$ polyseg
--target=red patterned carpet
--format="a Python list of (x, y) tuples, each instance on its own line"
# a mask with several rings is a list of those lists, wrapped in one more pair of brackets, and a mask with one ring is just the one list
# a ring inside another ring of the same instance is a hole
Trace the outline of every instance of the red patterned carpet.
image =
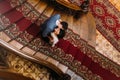
[(106, 36), (106, 38), (120, 53), (120, 18), (119, 20), (120, 16), (120, 12), (108, 1), (110, 0), (104, 0), (98, 1), (100, 0), (95, 0), (91, 2), (90, 9), (93, 14), (94, 18), (95, 16), (97, 31), (98, 29), (105, 38)]
[[(55, 46), (57, 47), (52, 48), (47, 44), (43, 42), (40, 38), (38, 34), (40, 29), (39, 26), (42, 20), (43, 21), (45, 20), (49, 17), (47, 17), (43, 14), (39, 13), (25, 0), (1, 0), (0, 3), (0, 14), (1, 12), (0, 19), (0, 25), (3, 25), (1, 26), (0, 27), (0, 31), (4, 31), (13, 41), (13, 39), (24, 45), (29, 47), (37, 52), (38, 51), (53, 58), (57, 60), (63, 64), (67, 66), (77, 74), (81, 76), (87, 80), (120, 80), (120, 68), (114, 63), (105, 57), (103, 56), (92, 47), (89, 45), (83, 40), (82, 40), (76, 36), (79, 36), (70, 30), (69, 29), (67, 35), (70, 37), (66, 39), (68, 40), (61, 39), (57, 45)], [(107, 19), (109, 24), (110, 25), (111, 25), (109, 22), (112, 22), (110, 18), (110, 21)], [(76, 38), (77, 41), (74, 41), (71, 39)], [(116, 36), (116, 39), (119, 39), (119, 36)], [(35, 15), (38, 14), (39, 16)], [(11, 6), (10, 4), (11, 2)], [(110, 29), (112, 29), (111, 27)], [(5, 27), (2, 27), (3, 26)], [(99, 30), (99, 27), (98, 28)]]
[[(108, 1), (110, 0), (90, 0), (90, 10), (92, 13), (95, 19), (96, 23), (96, 27), (99, 32), (101, 32), (101, 34), (115, 47), (120, 53), (120, 18), (119, 20), (120, 16), (120, 12), (116, 9), (117, 8)], [(83, 0), (80, 0), (80, 3), (79, 0), (68, 0), (77, 5), (81, 5)]]

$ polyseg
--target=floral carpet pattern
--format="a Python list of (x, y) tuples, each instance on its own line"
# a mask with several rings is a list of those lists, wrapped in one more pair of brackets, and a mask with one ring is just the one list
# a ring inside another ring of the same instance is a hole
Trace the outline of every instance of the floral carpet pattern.
[[(53, 48), (49, 47), (49, 45), (43, 42), (38, 35), (39, 31), (38, 25), (39, 25), (45, 20), (48, 18), (47, 16), (41, 13), (37, 13), (39, 12), (25, 0), (16, 0), (18, 1), (12, 0), (10, 2), (12, 7), (9, 6), (9, 5), (10, 4), (5, 2), (7, 1), (9, 2), (9, 0), (8, 0), (3, 1), (4, 4), (8, 4), (8, 5), (7, 9), (6, 9), (1, 12), (4, 12), (0, 17), (0, 22), (4, 27), (1, 26), (1, 30), (5, 30), (2, 32), (4, 32), (13, 40), (15, 40), (19, 42), (25, 46), (27, 46), (32, 49), (36, 51), (40, 52), (57, 60), (63, 64), (67, 66), (76, 73), (81, 76), (88, 80), (119, 80), (120, 78), (120, 69), (117, 64), (113, 63), (113, 62), (102, 55), (98, 52), (91, 46), (87, 44), (88, 43), (81, 39), (80, 39), (79, 35), (78, 35), (74, 33), (70, 30), (68, 30), (66, 35), (65, 39), (60, 40), (58, 44)], [(8, 11), (7, 10), (8, 8), (12, 9), (9, 13), (5, 14), (4, 13)], [(14, 20), (13, 18), (14, 16)], [(16, 15), (13, 15), (14, 14)], [(43, 15), (40, 15), (41, 14)], [(18, 17), (15, 17), (16, 16)], [(24, 24), (25, 23), (27, 24)]]
[[(120, 19), (119, 19), (120, 17), (119, 4), (116, 3), (119, 3), (118, 0), (90, 0), (90, 10), (92, 13), (95, 19), (96, 23), (96, 26), (97, 30), (110, 42), (120, 53)], [(79, 6), (81, 3), (78, 3), (79, 0), (71, 0), (70, 1)], [(80, 0), (81, 1), (83, 0)]]
[(119, 17), (120, 19), (120, 13), (118, 9), (117, 11), (117, 8), (112, 5), (109, 1), (110, 0), (96, 0), (92, 1), (90, 5), (90, 9), (95, 18), (96, 22), (96, 26), (98, 31), (100, 31), (101, 35), (102, 33), (104, 37), (109, 41), (110, 41), (110, 42), (120, 53), (120, 21)]
[(118, 51), (110, 44), (111, 43), (107, 41), (105, 37), (104, 39), (104, 36), (103, 36), (97, 31), (96, 30), (97, 34), (96, 39), (97, 37), (96, 42), (96, 50), (102, 54), (103, 55), (112, 60), (116, 63), (120, 65), (120, 55), (119, 51)]

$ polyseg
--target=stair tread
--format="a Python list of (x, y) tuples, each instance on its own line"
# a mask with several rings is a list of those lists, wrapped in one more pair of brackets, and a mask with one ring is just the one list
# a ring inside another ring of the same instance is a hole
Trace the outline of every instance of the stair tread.
[(46, 3), (42, 1), (38, 2), (40, 3), (34, 8), (40, 13), (42, 13), (47, 7), (47, 3)]
[(50, 17), (52, 14), (54, 10), (54, 7), (50, 7), (52, 6), (48, 7), (47, 7), (43, 14), (47, 16), (48, 17)]
[[(36, 36), (39, 32), (40, 31), (40, 27), (33, 23), (34, 24), (30, 25), (28, 29), (26, 30), (27, 32), (35, 37), (36, 37)], [(32, 33), (31, 34), (31, 32), (32, 32)]]
[(12, 41), (8, 43), (10, 44), (18, 49), (20, 49), (24, 46), (15, 40)]
[[(23, 31), (30, 27), (31, 23), (32, 25), (31, 21), (26, 19), (27, 18), (22, 18), (21, 20), (16, 23), (20, 30), (21, 31)], [(27, 24), (24, 24), (25, 23)]]
[(0, 2), (0, 13), (2, 14), (6, 13), (11, 10), (13, 9), (10, 5), (10, 3), (9, 3), (4, 0)]
[(33, 6), (34, 6), (41, 0), (27, 0), (27, 2), (31, 4)]
[(23, 14), (15, 9), (11, 11), (10, 12), (5, 14), (5, 18), (6, 16), (10, 21), (12, 23), (16, 22), (22, 18), (23, 16)]
[(41, 61), (41, 59), (45, 60), (49, 57), (39, 52), (37, 52), (33, 57), (37, 58), (39, 60), (40, 59)]
[(5, 40), (3, 41), (7, 42), (12, 39), (7, 35), (7, 34), (2, 31), (1, 33), (0, 31), (0, 39)]
[(73, 27), (73, 16), (71, 15), (66, 16), (68, 17), (66, 21), (67, 21), (69, 25), (68, 26), (71, 30)]
[(50, 57), (49, 57), (45, 60), (55, 65), (56, 66), (60, 63), (56, 60)]
[(24, 47), (22, 50), (24, 53), (30, 56), (33, 56), (35, 52), (35, 51), (31, 49), (28, 47)]

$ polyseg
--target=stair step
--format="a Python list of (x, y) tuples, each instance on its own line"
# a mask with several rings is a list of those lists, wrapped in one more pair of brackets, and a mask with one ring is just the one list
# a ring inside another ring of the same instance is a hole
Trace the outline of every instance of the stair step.
[(69, 74), (71, 77), (74, 76), (75, 73), (71, 70), (69, 68), (65, 73)]
[(28, 47), (25, 47), (20, 50), (23, 51), (26, 55), (33, 56), (35, 53), (36, 52)]
[(33, 23), (33, 24), (29, 26), (29, 27), (26, 31), (33, 36), (36, 37), (36, 36), (39, 32), (40, 31), (40, 27)]
[(2, 31), (1, 33), (0, 31), (0, 39), (1, 39), (6, 42), (7, 42), (12, 39)]
[(30, 4), (26, 2), (24, 3), (18, 7), (16, 9), (24, 15), (22, 16), (26, 16), (33, 8), (34, 7), (30, 6)]
[(12, 10), (13, 8), (9, 5), (11, 4), (6, 1), (4, 0), (0, 2), (0, 14), (4, 14)]
[[(19, 41), (24, 45), (23, 48), (28, 45), (31, 40), (34, 39), (35, 36), (39, 33), (39, 29), (37, 28), (36, 24), (30, 23), (28, 19), (28, 21), (29, 25), (24, 26), (27, 28), (23, 29), (26, 31), (22, 31), (24, 32), (20, 34), (19, 37), (18, 36), (15, 40)], [(32, 34), (31, 32), (32, 30)], [(22, 41), (21, 42), (21, 40), (22, 40)]]
[(56, 66), (60, 63), (54, 59), (50, 57), (48, 57), (46, 61), (47, 61), (55, 65)]
[[(78, 31), (80, 31), (80, 37), (86, 41), (88, 41), (88, 26), (87, 17), (86, 16), (82, 16), (81, 19), (80, 23), (81, 21), (81, 27), (79, 28), (82, 28)], [(83, 36), (83, 34), (84, 34), (84, 35)]]
[(66, 21), (68, 22), (68, 28), (71, 29), (73, 28), (73, 16), (72, 15), (68, 15), (68, 17)]
[[(4, 31), (9, 34), (9, 33), (12, 29), (13, 31), (11, 32), (11, 39), (9, 42), (13, 41), (12, 40), (16, 40), (16, 38), (17, 38), (24, 34), (26, 29), (29, 28), (29, 27), (31, 24), (30, 20), (28, 20), (24, 18), (23, 18), (17, 22), (15, 22), (17, 23), (6, 30)], [(28, 24), (23, 24), (26, 23)], [(14, 30), (15, 30), (15, 31), (14, 32)], [(9, 35), (9, 36), (10, 36), (10, 35)]]
[(85, 67), (89, 68), (92, 62), (92, 59), (87, 56), (84, 56), (83, 60), (81, 64), (87, 66)]
[(51, 17), (51, 16), (54, 11), (54, 7), (50, 6), (48, 7), (47, 7), (43, 14), (47, 16), (47, 17)]
[(11, 23), (10, 23), (9, 19), (2, 15), (0, 18), (0, 31), (4, 30), (9, 27), (11, 27)]
[(77, 60), (81, 62), (81, 64), (83, 60), (85, 56), (86, 55), (82, 52), (80, 51), (79, 50), (75, 56), (75, 60)]
[(37, 24), (39, 26), (47, 19), (49, 18), (45, 15), (43, 14), (36, 20), (35, 24)]
[(89, 32), (88, 37), (88, 44), (94, 47), (96, 46), (96, 26), (94, 17), (90, 14), (92, 13), (88, 13), (87, 15), (88, 29), (88, 34)]
[[(20, 30), (20, 31), (24, 31), (28, 28), (29, 28), (32, 23), (30, 22), (32, 21), (25, 19), (27, 18), (23, 18), (16, 23)], [(26, 24), (25, 25), (25, 23), (26, 23)]]
[(10, 12), (5, 14), (4, 16), (9, 19), (11, 23), (15, 23), (16, 22), (22, 18), (23, 18), (23, 14), (20, 12), (14, 9), (15, 10), (10, 11)]
[(8, 43), (10, 44), (18, 49), (20, 49), (24, 46), (15, 40), (13, 40), (10, 42)]
[(67, 21), (68, 17), (68, 15), (64, 13), (60, 13), (61, 17), (61, 18), (63, 21)]
[(38, 16), (42, 15), (37, 12), (33, 10), (34, 11), (30, 11), (25, 17), (33, 23), (35, 23), (35, 21), (40, 17)]
[(19, 29), (16, 24), (11, 25), (10, 27), (7, 27), (9, 28), (3, 31), (8, 35), (9, 35), (10, 38), (13, 39), (19, 35), (20, 33), (21, 35), (21, 31), (19, 31)]
[(74, 74), (71, 79), (72, 80), (85, 80), (83, 78), (75, 74)]
[[(73, 17), (73, 22), (72, 26), (71, 26), (73, 31), (79, 35), (82, 36), (80, 35), (84, 35), (85, 37), (85, 35), (80, 33), (81, 31), (81, 26), (82, 28), (81, 21), (82, 18), (78, 19), (74, 19)], [(84, 27), (86, 27), (85, 25)]]
[(47, 3), (46, 3), (42, 1), (39, 2), (39, 3), (35, 8), (41, 15), (43, 12), (47, 7)]
[(68, 67), (60, 63), (56, 66), (64, 73), (68, 70)]
[[(33, 47), (33, 45), (31, 45), (31, 42), (34, 41), (34, 40), (37, 36), (39, 32), (39, 29), (37, 28), (40, 28), (35, 25), (37, 24), (31, 24), (28, 29), (21, 34), (19, 35), (20, 36), (15, 39), (16, 40), (21, 43), (22, 43), (23, 47), (20, 49), (24, 49), (23, 48), (28, 46), (28, 45)], [(32, 34), (31, 32), (32, 30)]]
[(61, 12), (62, 11), (54, 10), (51, 16), (56, 14), (60, 14)]
[(38, 51), (35, 55), (34, 53), (34, 56), (32, 56), (39, 60), (43, 59), (41, 60), (45, 60), (49, 57), (39, 52)]
[(79, 49), (71, 44), (70, 44), (67, 49), (67, 52), (65, 53), (71, 54), (74, 58), (78, 53)]
[(24, 44), (23, 49), (34, 37), (31, 35), (26, 31), (23, 32), (23, 33), (19, 35), (20, 36), (14, 39), (16, 40), (22, 44), (23, 46)]
[(37, 5), (38, 4), (40, 0), (27, 0), (27, 2), (31, 4), (33, 6)]
[[(35, 51), (39, 51), (41, 48), (45, 46), (45, 42), (44, 42), (41, 40), (39, 35), (37, 36), (36, 37), (36, 38), (29, 42), (28, 46), (32, 47)], [(34, 45), (34, 46), (33, 47), (33, 45)]]

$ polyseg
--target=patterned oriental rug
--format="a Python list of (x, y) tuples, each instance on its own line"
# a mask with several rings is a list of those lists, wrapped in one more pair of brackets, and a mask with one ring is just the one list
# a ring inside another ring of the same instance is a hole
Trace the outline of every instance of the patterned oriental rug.
[[(92, 13), (95, 19), (96, 22), (96, 26), (97, 30), (110, 42), (120, 53), (120, 11), (115, 7), (113, 6), (115, 5), (110, 4), (112, 3), (108, 1), (110, 0), (90, 0), (90, 10)], [(83, 0), (68, 0), (71, 2), (79, 6), (81, 5)]]
[[(47, 44), (42, 41), (39, 36), (39, 26), (42, 22), (48, 18), (47, 16), (43, 14), (38, 12), (33, 6), (24, 0), (3, 0), (1, 1), (0, 2), (0, 11), (1, 15), (0, 16), (0, 25), (3, 25), (1, 26), (0, 27), (0, 31), (4, 31), (12, 40), (16, 40), (17, 41), (25, 46), (27, 46), (32, 49), (36, 51), (36, 52), (40, 52), (44, 54), (53, 58), (63, 64), (67, 66), (77, 74), (83, 77), (84, 79), (89, 80), (120, 80), (120, 70), (119, 66), (110, 60), (103, 56), (98, 52), (91, 46), (87, 44), (88, 43), (81, 39), (80, 39), (79, 35), (76, 34), (69, 29), (67, 32), (65, 39), (61, 39), (54, 49)], [(2, 27), (3, 26), (5, 27)]]
[(95, 0), (91, 2), (90, 7), (92, 13), (94, 17), (95, 17), (97, 30), (99, 30), (104, 37), (106, 37), (106, 38), (120, 53), (120, 12), (116, 9), (117, 8), (113, 6), (109, 1), (110, 0)]

